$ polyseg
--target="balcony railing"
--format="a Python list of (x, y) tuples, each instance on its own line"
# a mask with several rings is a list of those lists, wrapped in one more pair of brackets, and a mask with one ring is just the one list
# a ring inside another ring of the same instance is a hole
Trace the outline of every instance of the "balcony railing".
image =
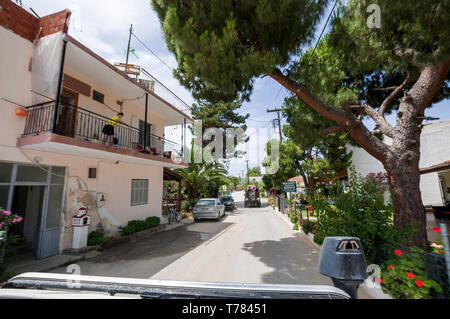
[[(103, 128), (110, 119), (98, 114), (80, 107), (63, 103), (58, 107), (58, 111), (54, 133), (65, 136), (80, 139), (99, 144), (103, 142), (106, 136), (102, 133)], [(117, 123), (114, 129), (114, 136), (113, 143), (115, 147), (155, 155), (159, 155), (174, 159), (174, 158), (181, 159), (182, 155), (182, 145), (168, 140), (148, 132), (146, 138), (148, 143), (144, 143), (145, 135), (144, 131), (122, 123)], [(30, 135), (45, 132), (50, 132), (52, 128), (53, 118), (55, 107), (55, 102), (50, 102), (47, 104), (29, 107), (27, 113), (24, 135)], [(109, 138), (107, 138), (105, 143), (109, 143)]]

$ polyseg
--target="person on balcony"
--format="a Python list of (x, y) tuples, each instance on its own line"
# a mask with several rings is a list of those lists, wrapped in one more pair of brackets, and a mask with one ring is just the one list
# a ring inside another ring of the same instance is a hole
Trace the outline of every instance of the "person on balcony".
[(122, 123), (124, 122), (120, 121), (124, 115), (122, 112), (120, 112), (109, 120), (103, 128), (102, 132), (104, 135), (103, 140), (103, 144), (106, 144), (106, 140), (107, 140), (109, 136), (109, 145), (111, 146), (113, 145), (114, 133), (114, 129), (118, 122), (124, 124)]

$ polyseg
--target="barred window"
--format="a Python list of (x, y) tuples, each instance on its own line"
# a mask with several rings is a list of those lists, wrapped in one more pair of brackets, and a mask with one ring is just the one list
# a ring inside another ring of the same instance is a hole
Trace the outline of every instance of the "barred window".
[(133, 206), (144, 205), (148, 203), (148, 180), (146, 179), (132, 179), (131, 190), (131, 206)]

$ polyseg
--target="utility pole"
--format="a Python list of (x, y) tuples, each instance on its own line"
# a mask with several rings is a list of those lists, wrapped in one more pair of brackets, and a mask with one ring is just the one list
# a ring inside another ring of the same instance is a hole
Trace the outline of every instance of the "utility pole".
[(249, 184), (249, 169), (248, 164), (249, 160), (246, 160), (247, 168), (247, 184)]
[(129, 37), (127, 49), (126, 60), (125, 72), (128, 74), (128, 67), (129, 55), (131, 40), (131, 38), (133, 30), (133, 25), (131, 24), (129, 32)]
[(274, 110), (267, 109), (267, 113), (271, 113), (276, 112), (278, 117), (278, 124), (280, 139), (281, 144), (283, 140), (282, 139), (282, 133), (281, 124), (281, 120), (280, 111), (281, 113), (282, 109), (272, 109)]

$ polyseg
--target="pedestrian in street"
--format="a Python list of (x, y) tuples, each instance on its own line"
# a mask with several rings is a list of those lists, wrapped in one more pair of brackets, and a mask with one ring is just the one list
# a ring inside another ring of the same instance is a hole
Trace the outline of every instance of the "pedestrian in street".
[(115, 125), (116, 127), (117, 123), (124, 123), (120, 121), (124, 115), (122, 112), (120, 112), (109, 120), (103, 128), (102, 132), (104, 135), (103, 140), (103, 144), (106, 144), (106, 140), (107, 140), (109, 136), (109, 145), (111, 146), (113, 145), (114, 133)]

